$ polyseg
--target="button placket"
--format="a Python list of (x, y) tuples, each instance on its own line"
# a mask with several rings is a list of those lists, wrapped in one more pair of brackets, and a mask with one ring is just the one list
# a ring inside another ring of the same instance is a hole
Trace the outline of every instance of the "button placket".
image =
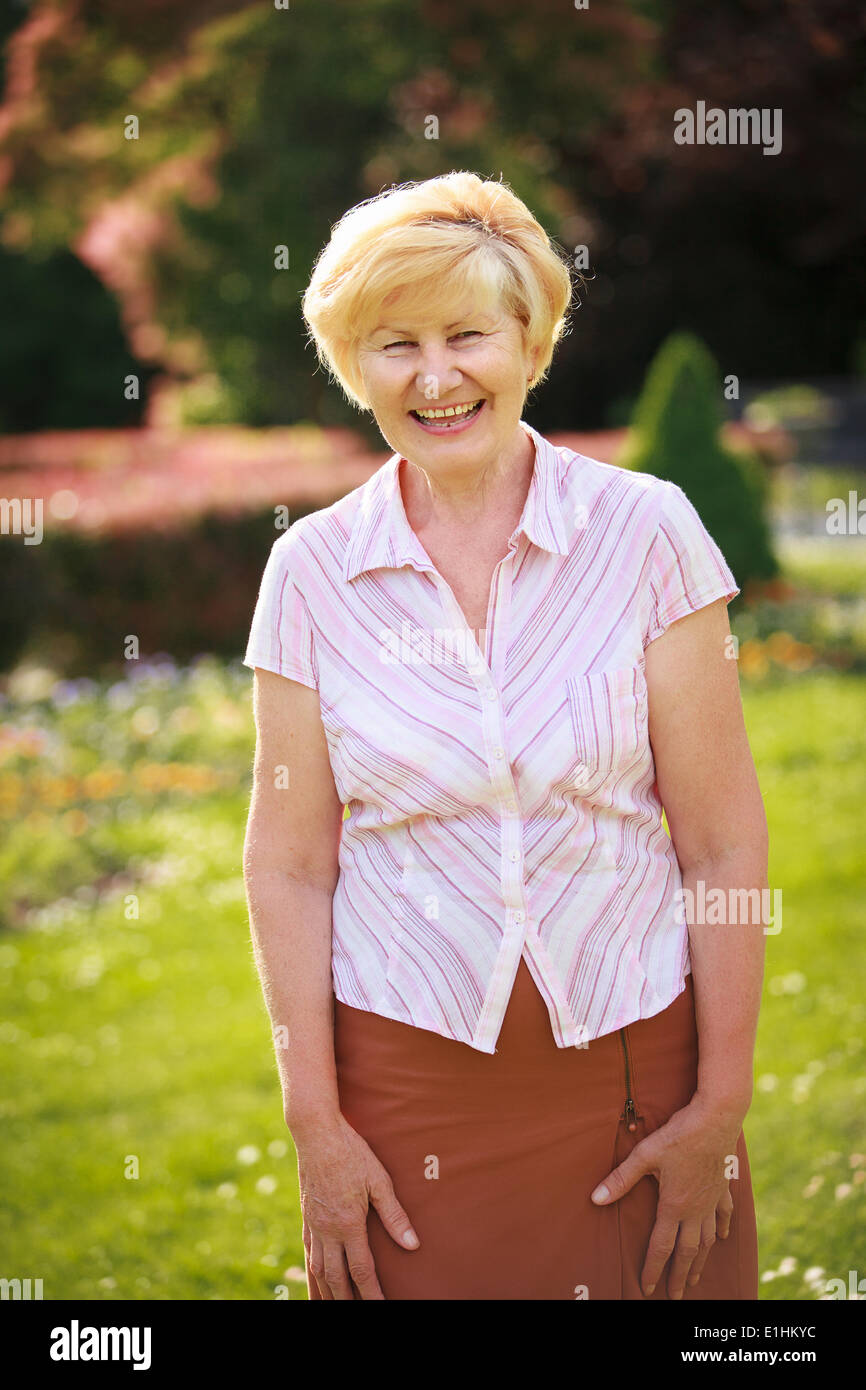
[[(501, 816), (501, 884), (505, 914), (504, 929), (507, 937), (515, 938), (505, 948), (503, 964), (506, 979), (514, 958), (521, 953), (528, 923), (528, 911), (523, 870), (523, 829), (516, 787), (508, 755), (508, 734), (501, 699), (488, 699), (486, 706), (482, 706), (482, 720), (494, 763), (493, 780), (498, 793)], [(516, 546), (510, 545), (509, 552), (496, 570), (490, 651), (490, 666), (493, 677), (501, 684), (504, 673), (510, 622), (513, 568)]]
[(451, 621), (467, 634), (467, 668), (479, 695), (483, 745), (487, 753), (492, 785), (500, 807), (501, 849), (500, 883), (505, 911), (503, 927), (504, 936), (493, 980), (484, 1006), (477, 1036), (482, 1040), (497, 1033), (507, 1003), (506, 986), (513, 977), (530, 925), (523, 872), (523, 829), (516, 787), (508, 756), (508, 739), (500, 690), (504, 673), (508, 642), (511, 601), (512, 569), (517, 547), (509, 544), (509, 552), (498, 564), (493, 575), (488, 613), (489, 664), (484, 658), (449, 585), (436, 573), (442, 601)]

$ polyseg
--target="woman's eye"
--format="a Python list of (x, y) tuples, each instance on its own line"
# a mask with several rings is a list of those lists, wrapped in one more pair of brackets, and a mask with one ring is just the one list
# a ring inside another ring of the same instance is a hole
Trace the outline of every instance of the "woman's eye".
[[(385, 344), (383, 350), (399, 347), (415, 346), (414, 342), (410, 340), (400, 340)], [(466, 330), (454, 336), (455, 339), (464, 339), (468, 337), (478, 337), (484, 335), (478, 330)]]

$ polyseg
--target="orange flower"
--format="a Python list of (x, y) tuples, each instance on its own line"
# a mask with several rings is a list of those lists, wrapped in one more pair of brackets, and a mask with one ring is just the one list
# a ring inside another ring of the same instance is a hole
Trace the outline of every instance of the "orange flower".
[(61, 824), (65, 833), (74, 837), (78, 837), (86, 831), (90, 823), (87, 814), (79, 808), (72, 808), (61, 817)]
[(78, 799), (81, 792), (80, 782), (77, 778), (67, 775), (47, 778), (35, 784), (42, 799), (51, 805), (58, 806), (67, 801)]
[(124, 776), (123, 770), (114, 766), (95, 770), (85, 775), (82, 780), (82, 789), (84, 796), (90, 799), (101, 799), (110, 795), (119, 789), (123, 782)]
[(769, 662), (763, 644), (755, 638), (742, 642), (739, 651), (739, 663), (740, 669), (744, 675), (755, 678), (761, 678), (766, 675), (769, 668)]

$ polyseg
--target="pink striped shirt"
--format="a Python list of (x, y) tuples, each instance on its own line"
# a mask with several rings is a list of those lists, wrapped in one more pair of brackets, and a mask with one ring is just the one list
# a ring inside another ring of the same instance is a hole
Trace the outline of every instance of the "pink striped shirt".
[(730, 569), (684, 492), (675, 484), (559, 449), (521, 420), (535, 447), (534, 471), (520, 523), (493, 575), (484, 650), (478, 648), (454, 596), (408, 523), (399, 486), (400, 455), (394, 454), (367, 482), (331, 506), (300, 519), (275, 541), (265, 568), (244, 660), (317, 689), (334, 782), (349, 815), (343, 823), (332, 912), (333, 991), (344, 1004), (427, 1029), (493, 1054), (522, 954), (543, 997), (557, 1047), (576, 1046), (666, 1008), (681, 991), (690, 968), (687, 926), (679, 910), (680, 866), (663, 822), (648, 731), (645, 649), (669, 624), (711, 602), (740, 592)]

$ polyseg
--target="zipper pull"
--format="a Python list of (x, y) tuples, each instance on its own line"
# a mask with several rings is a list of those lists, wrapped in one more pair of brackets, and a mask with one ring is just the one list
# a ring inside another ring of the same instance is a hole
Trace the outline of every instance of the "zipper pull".
[(630, 1096), (626, 1101), (623, 1117), (626, 1127), (629, 1132), (635, 1132), (637, 1128), (635, 1104), (633, 1100)]

